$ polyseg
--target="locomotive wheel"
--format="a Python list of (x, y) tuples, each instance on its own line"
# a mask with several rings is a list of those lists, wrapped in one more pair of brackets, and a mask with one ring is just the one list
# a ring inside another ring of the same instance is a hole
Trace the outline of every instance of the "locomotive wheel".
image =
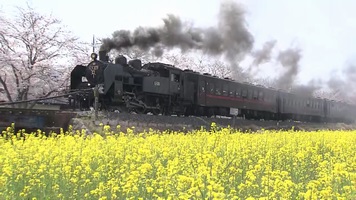
[(161, 109), (153, 109), (152, 112), (153, 115), (157, 115), (161, 114), (162, 110), (161, 112)]
[(214, 116), (214, 109), (212, 108), (207, 108), (206, 113), (207, 117), (212, 118), (210, 117)]
[(133, 110), (138, 114), (145, 114), (146, 113), (146, 109), (143, 107), (138, 107)]

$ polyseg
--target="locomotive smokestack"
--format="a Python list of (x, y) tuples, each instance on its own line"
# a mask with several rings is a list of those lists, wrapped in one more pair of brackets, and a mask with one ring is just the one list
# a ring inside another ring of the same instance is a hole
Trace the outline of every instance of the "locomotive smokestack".
[(109, 60), (109, 56), (108, 58), (107, 51), (106, 50), (103, 50), (99, 51), (99, 60), (106, 62), (110, 61)]

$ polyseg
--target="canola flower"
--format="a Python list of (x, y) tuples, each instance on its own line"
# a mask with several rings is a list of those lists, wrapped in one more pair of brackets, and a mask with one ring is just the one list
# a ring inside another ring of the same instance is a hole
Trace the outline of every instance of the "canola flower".
[(219, 129), (212, 123), (212, 129), (195, 131), (188, 133), (176, 132), (172, 133), (153, 131), (135, 133), (134, 129), (128, 129), (126, 133), (120, 132), (120, 125), (114, 130), (109, 126), (103, 126), (103, 134), (86, 135), (85, 131), (71, 130), (46, 137), (40, 130), (35, 134), (28, 134), (23, 130), (15, 134), (11, 126), (0, 136), (0, 199), (250, 199), (356, 199), (356, 131), (318, 131), (314, 132), (272, 131), (263, 130), (254, 134), (243, 133), (225, 128)]

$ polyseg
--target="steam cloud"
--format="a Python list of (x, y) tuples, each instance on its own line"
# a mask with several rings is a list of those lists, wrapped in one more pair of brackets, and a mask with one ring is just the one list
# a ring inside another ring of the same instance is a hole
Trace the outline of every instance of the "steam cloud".
[(275, 46), (277, 42), (276, 40), (270, 40), (272, 41), (268, 41), (263, 45), (262, 49), (258, 50), (255, 51), (251, 54), (254, 59), (252, 64), (252, 68), (254, 66), (259, 66), (259, 65), (270, 61), (271, 59), (271, 55), (272, 51)]
[(301, 54), (299, 49), (286, 49), (288, 50), (281, 51), (278, 56), (277, 58), (283, 67), (285, 71), (285, 72), (281, 74), (279, 78), (276, 81), (279, 88), (286, 89), (286, 90), (291, 89), (292, 86), (296, 77), (297, 77), (299, 70), (299, 62), (301, 58)]
[(334, 91), (334, 98), (340, 100), (344, 99), (348, 99), (350, 101), (356, 102), (356, 93), (354, 85), (356, 85), (356, 66), (354, 65), (348, 65), (348, 66), (344, 68), (341, 72), (341, 76), (333, 75), (330, 80), (327, 81), (327, 84), (330, 89)]
[(209, 55), (223, 55), (232, 62), (243, 58), (246, 54), (250, 52), (253, 47), (254, 40), (252, 35), (246, 28), (244, 14), (245, 12), (241, 6), (234, 2), (230, 1), (221, 4), (219, 14), (218, 23), (216, 27), (204, 28), (200, 28), (194, 27), (183, 22), (179, 17), (172, 15), (168, 15), (167, 18), (163, 19), (164, 25), (161, 27), (138, 27), (133, 32), (126, 30), (120, 30), (113, 33), (112, 38), (103, 39), (102, 43), (101, 50), (109, 51), (113, 49), (119, 50), (126, 48), (138, 47), (142, 50), (150, 51), (160, 58), (165, 50), (169, 50), (173, 48), (180, 48), (183, 52), (191, 50), (200, 50)]

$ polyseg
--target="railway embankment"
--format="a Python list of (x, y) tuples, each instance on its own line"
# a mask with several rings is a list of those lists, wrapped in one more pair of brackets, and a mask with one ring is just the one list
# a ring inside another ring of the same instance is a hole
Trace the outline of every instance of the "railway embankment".
[(70, 122), (74, 129), (78, 130), (82, 129), (86, 129), (87, 133), (100, 132), (104, 124), (105, 125), (110, 125), (113, 131), (120, 127), (120, 130), (125, 132), (128, 128), (133, 129), (138, 132), (147, 131), (151, 128), (155, 130), (188, 131), (204, 128), (209, 129), (212, 123), (216, 123), (218, 127), (231, 127), (246, 132), (256, 132), (263, 129), (266, 130), (297, 130), (312, 131), (329, 129), (328, 130), (356, 130), (356, 124), (334, 123), (309, 123), (293, 121), (275, 121), (253, 120), (249, 120), (238, 118), (214, 117), (210, 118), (204, 117), (184, 117), (172, 116), (150, 115), (140, 114), (118, 113), (109, 113), (103, 112), (99, 113), (98, 117), (95, 121), (94, 113), (90, 112), (78, 113), (77, 117), (72, 119)]
[(4, 129), (14, 123), (16, 124), (16, 130), (25, 129), (28, 131), (34, 131), (40, 129), (46, 132), (52, 131), (59, 132), (60, 128), (67, 130), (69, 125), (72, 125), (73, 129), (78, 130), (85, 129), (87, 133), (100, 132), (104, 125), (109, 125), (115, 131), (119, 127), (121, 131), (125, 132), (128, 128), (133, 129), (138, 132), (147, 131), (150, 129), (158, 130), (183, 131), (190, 131), (203, 128), (210, 129), (212, 122), (216, 123), (218, 127), (231, 127), (246, 132), (256, 132), (263, 129), (268, 130), (301, 130), (308, 131), (323, 130), (327, 129), (332, 130), (356, 130), (356, 124), (334, 123), (310, 123), (291, 121), (275, 121), (253, 120), (247, 120), (239, 118), (214, 117), (210, 118), (204, 117), (188, 117), (168, 116), (156, 115), (136, 114), (109, 112), (100, 112), (97, 118), (94, 117), (94, 112), (90, 111), (78, 112), (68, 112), (44, 110), (5, 109), (0, 109), (0, 129)]

